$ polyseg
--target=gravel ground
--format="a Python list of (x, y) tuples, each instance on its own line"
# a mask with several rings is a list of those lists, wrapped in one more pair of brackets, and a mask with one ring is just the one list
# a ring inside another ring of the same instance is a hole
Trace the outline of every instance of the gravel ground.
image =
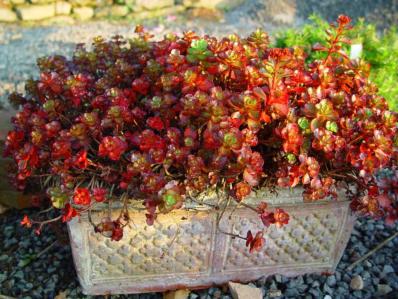
[[(37, 211), (31, 209), (21, 211), (11, 210), (0, 216), (0, 230), (2, 234), (0, 241), (0, 294), (20, 298), (52, 298), (61, 294), (65, 298), (103, 298), (99, 296), (95, 297), (83, 295), (76, 277), (66, 231), (63, 226), (53, 226), (44, 230), (40, 236), (36, 236), (32, 230), (21, 227), (19, 223), (23, 214), (32, 215)], [(271, 290), (280, 290), (283, 296), (277, 298), (335, 298), (397, 298), (398, 290), (398, 238), (396, 238), (368, 259), (357, 266), (351, 271), (345, 270), (349, 265), (395, 232), (398, 227), (387, 227), (381, 222), (368, 219), (364, 219), (357, 222), (344, 255), (334, 275), (306, 275), (293, 278), (288, 278), (277, 275), (251, 283), (263, 289), (264, 298), (270, 298)], [(227, 287), (213, 288), (192, 292), (189, 299), (231, 299)], [(139, 299), (162, 298), (162, 294), (127, 295), (111, 296), (111, 298), (135, 298)], [(359, 275), (363, 281), (364, 285), (363, 290), (353, 290), (350, 286), (353, 277)], [(389, 295), (382, 296), (385, 291), (389, 289)]]

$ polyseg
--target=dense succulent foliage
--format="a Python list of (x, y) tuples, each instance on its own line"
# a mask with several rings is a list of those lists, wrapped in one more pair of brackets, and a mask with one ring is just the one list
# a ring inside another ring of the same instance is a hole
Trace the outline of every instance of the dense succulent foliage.
[[(361, 43), (363, 47), (363, 52), (361, 57), (370, 65), (370, 80), (376, 84), (378, 88), (378, 93), (384, 97), (392, 110), (398, 111), (398, 86), (396, 83), (398, 80), (398, 60), (395, 58), (398, 57), (398, 34), (396, 28), (393, 27), (379, 34), (375, 26), (371, 24), (366, 24), (363, 20), (359, 20), (346, 35), (355, 43)], [(299, 46), (303, 48), (307, 55), (307, 61), (312, 61), (323, 58), (325, 53), (313, 50), (313, 45), (322, 42), (327, 38), (326, 31), (329, 26), (327, 22), (316, 16), (311, 16), (311, 23), (307, 24), (299, 29), (290, 29), (277, 33), (275, 46), (280, 47), (288, 47)], [(343, 49), (348, 53), (350, 50), (350, 45), (343, 45)]]
[[(348, 17), (340, 16), (337, 23), (328, 28), (326, 44), (317, 46), (316, 50), (325, 53), (322, 59), (307, 64), (304, 50), (300, 48), (270, 48), (267, 34), (259, 30), (243, 39), (234, 34), (220, 40), (209, 36), (200, 37), (191, 31), (180, 37), (170, 34), (160, 41), (150, 41), (151, 36), (140, 27), (136, 29), (138, 37), (126, 40), (118, 36), (109, 41), (97, 37), (91, 50), (78, 46), (72, 60), (57, 55), (38, 60), (41, 73), (40, 79), (27, 82), (26, 96), (12, 95), (12, 101), (22, 105), (22, 109), (12, 120), (15, 129), (8, 134), (5, 154), (13, 157), (17, 165), (15, 183), (20, 190), (32, 188), (40, 183), (45, 187), (53, 208), (60, 210), (58, 220), (67, 221), (97, 204), (118, 198), (126, 204), (129, 199), (142, 200), (146, 208), (147, 223), (152, 225), (158, 214), (182, 207), (184, 200), (194, 197), (208, 189), (221, 189), (240, 204), (255, 210), (266, 227), (270, 225), (282, 226), (288, 223), (289, 215), (281, 209), (271, 210), (263, 203), (257, 207), (246, 205), (245, 198), (259, 188), (304, 186), (304, 200), (313, 201), (337, 196), (337, 189), (346, 188), (354, 209), (364, 214), (395, 221), (398, 212), (397, 191), (397, 115), (389, 111), (385, 100), (377, 94), (377, 88), (368, 79), (368, 69), (365, 64), (350, 60), (342, 50), (351, 23)], [(118, 241), (129, 218), (126, 208), (118, 219), (106, 219), (95, 226), (96, 230)], [(259, 249), (265, 242), (262, 231), (254, 235), (250, 232), (244, 237), (251, 251)], [(26, 217), (22, 224), (39, 228), (48, 221), (32, 220)]]

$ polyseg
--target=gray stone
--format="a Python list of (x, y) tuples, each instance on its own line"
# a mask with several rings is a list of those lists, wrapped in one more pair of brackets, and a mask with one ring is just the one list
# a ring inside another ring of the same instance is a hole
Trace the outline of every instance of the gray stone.
[(396, 272), (395, 271), (394, 268), (390, 265), (385, 265), (383, 268), (383, 274), (387, 274)]
[(362, 275), (363, 280), (367, 280), (370, 279), (371, 275), (368, 271), (363, 271), (361, 275)]
[(297, 298), (300, 294), (298, 289), (296, 288), (290, 288), (286, 290), (285, 289), (284, 295), (288, 297), (293, 297)]
[(8, 8), (2, 7), (0, 7), (0, 22), (14, 22), (18, 20), (17, 16), (15, 12)]
[(94, 15), (94, 9), (91, 7), (75, 7), (77, 8), (73, 8), (73, 13), (76, 18), (80, 20), (86, 20), (91, 19)]
[(9, 260), (9, 256), (5, 254), (2, 254), (0, 257), (0, 261), (5, 261)]
[(7, 278), (7, 274), (5, 273), (0, 273), (0, 283), (1, 283)]
[(272, 298), (276, 298), (282, 296), (282, 291), (278, 289), (270, 289), (268, 292), (268, 297)]
[(363, 295), (361, 291), (357, 290), (353, 292), (352, 295), (353, 295), (357, 298), (363, 299)]
[(332, 287), (336, 285), (336, 277), (334, 275), (330, 275), (327, 279), (326, 282), (328, 285)]
[(379, 284), (378, 286), (377, 284), (377, 289), (376, 296), (383, 296), (389, 293), (393, 290), (389, 285), (385, 284)]
[(276, 274), (275, 277), (274, 276), (276, 282), (278, 283), (282, 283), (282, 276), (278, 274)]
[(53, 4), (42, 4), (38, 5), (28, 5), (18, 6), (16, 7), (16, 11), (18, 15), (22, 20), (27, 21), (34, 21), (41, 20), (52, 17), (55, 15), (55, 5)]
[(72, 9), (72, 5), (69, 3), (65, 1), (57, 1), (55, 4), (55, 11), (56, 15), (68, 15), (71, 13)]
[(369, 268), (371, 268), (372, 267), (372, 263), (367, 260), (366, 259), (363, 263), (364, 267)]
[(320, 290), (317, 288), (311, 288), (308, 292), (314, 296), (315, 298), (319, 298), (320, 294)]
[(174, 0), (136, 0), (136, 6), (141, 7), (145, 9), (152, 10), (154, 10), (166, 7), (173, 6), (174, 4)]
[(25, 276), (24, 275), (23, 271), (19, 270), (14, 274), (14, 277), (21, 279)]
[(329, 287), (329, 285), (325, 283), (323, 286), (323, 291), (324, 293), (333, 294), (333, 291), (331, 287)]
[(384, 264), (385, 260), (385, 259), (384, 255), (380, 254), (378, 254), (374, 259), (374, 260), (376, 263), (376, 264), (380, 265)]
[(337, 293), (342, 294), (346, 294), (348, 291), (348, 289), (344, 287), (340, 286), (339, 286), (336, 291)]
[(344, 281), (348, 283), (352, 282), (351, 281), (351, 276), (347, 273), (346, 272), (343, 276), (343, 281)]

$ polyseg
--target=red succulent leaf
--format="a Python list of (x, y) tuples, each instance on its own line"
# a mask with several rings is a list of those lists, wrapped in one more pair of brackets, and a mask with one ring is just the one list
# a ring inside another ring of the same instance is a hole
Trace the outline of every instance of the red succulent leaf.
[(84, 169), (87, 168), (88, 165), (87, 152), (86, 150), (80, 150), (76, 155), (74, 161), (75, 159), (74, 166), (75, 166), (80, 169)]
[(276, 215), (272, 212), (263, 211), (260, 215), (260, 219), (261, 219), (264, 225), (264, 226), (268, 227), (276, 222), (275, 216)]
[(112, 231), (111, 240), (116, 241), (118, 241), (122, 239), (123, 235), (123, 228), (118, 221), (114, 221), (113, 223), (114, 223), (113, 229)]
[(126, 151), (127, 147), (127, 146), (126, 142), (119, 137), (115, 137), (109, 136), (103, 138), (101, 143), (99, 146), (98, 155), (103, 157), (107, 155), (110, 159), (115, 161), (119, 160), (121, 155)]
[(23, 226), (25, 226), (29, 228), (32, 226), (32, 223), (30, 219), (27, 215), (24, 215), (24, 216), (21, 222), (19, 223)]
[(246, 241), (246, 247), (250, 246), (251, 242), (252, 244), (253, 239), (254, 239), (251, 231), (250, 230), (247, 232)]
[(288, 224), (290, 218), (289, 216), (283, 209), (277, 208), (274, 214), (275, 224), (279, 227), (281, 227), (287, 224)]
[(265, 244), (265, 240), (263, 237), (263, 233), (259, 231), (260, 232), (257, 232), (255, 237), (253, 238), (251, 231), (248, 231), (246, 239), (246, 246), (250, 247), (249, 248), (249, 252), (252, 253), (255, 251), (259, 251), (264, 245)]
[(236, 197), (239, 201), (243, 199), (249, 195), (250, 195), (251, 191), (251, 188), (249, 184), (243, 182), (239, 182), (235, 187), (235, 193)]
[(75, 204), (80, 205), (89, 205), (91, 200), (89, 190), (86, 188), (76, 188), (74, 193), (73, 200)]
[(77, 212), (68, 202), (62, 210), (63, 211), (62, 220), (63, 222), (67, 222), (71, 220), (73, 218), (79, 214)]
[(106, 200), (106, 195), (108, 194), (108, 190), (104, 188), (94, 188), (92, 191), (95, 201), (100, 202), (104, 202), (102, 201)]
[(164, 129), (164, 125), (161, 118), (157, 116), (155, 117), (151, 117), (147, 119), (147, 123), (149, 127), (158, 131), (160, 131)]

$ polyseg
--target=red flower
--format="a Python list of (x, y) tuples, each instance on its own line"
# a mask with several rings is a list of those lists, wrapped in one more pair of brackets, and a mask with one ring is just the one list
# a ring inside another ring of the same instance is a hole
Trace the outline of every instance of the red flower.
[(151, 117), (147, 119), (147, 123), (149, 127), (158, 131), (160, 131), (164, 129), (164, 124), (161, 118), (157, 116), (155, 117)]
[(94, 188), (93, 191), (93, 195), (94, 199), (98, 202), (103, 202), (106, 198), (106, 196), (108, 192), (106, 189), (102, 188)]
[(23, 220), (19, 223), (23, 226), (25, 226), (29, 228), (32, 226), (32, 222), (31, 221), (27, 215), (24, 215)]
[(277, 208), (274, 214), (275, 222), (278, 227), (281, 227), (287, 224), (288, 224), (290, 216), (282, 209)]
[(63, 211), (62, 221), (64, 222), (68, 222), (69, 221), (76, 216), (77, 216), (78, 213), (77, 212), (69, 203), (67, 203), (62, 211)]
[(87, 152), (86, 150), (82, 150), (78, 152), (75, 158), (75, 160), (74, 165), (78, 168), (83, 169), (87, 168), (88, 164), (87, 156)]
[(73, 199), (75, 204), (80, 205), (89, 205), (90, 203), (90, 197), (89, 190), (86, 188), (76, 188), (75, 190)]
[(247, 234), (246, 241), (246, 246), (250, 248), (249, 251), (251, 253), (255, 251), (259, 251), (264, 245), (265, 243), (265, 239), (263, 238), (263, 234), (261, 231), (257, 232), (256, 236), (253, 238), (253, 236), (250, 230), (249, 230)]
[(121, 155), (126, 151), (127, 147), (127, 143), (119, 137), (113, 137), (109, 136), (103, 138), (101, 143), (99, 146), (98, 154), (103, 157), (107, 156), (112, 160), (116, 161), (119, 160)]

